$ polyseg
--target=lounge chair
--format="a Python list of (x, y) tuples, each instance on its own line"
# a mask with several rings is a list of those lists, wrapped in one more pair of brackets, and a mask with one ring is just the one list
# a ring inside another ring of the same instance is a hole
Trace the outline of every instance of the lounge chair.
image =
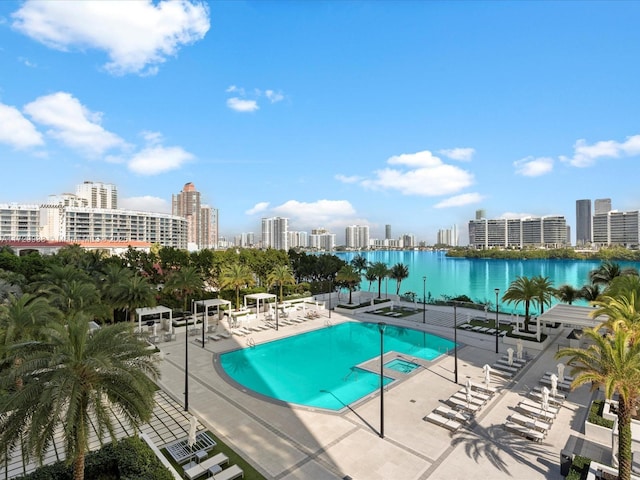
[(488, 395), (493, 396), (496, 392), (497, 394), (497, 389), (495, 387), (487, 386), (487, 385), (483, 383), (479, 384), (473, 383), (472, 385), (472, 389)]
[(494, 370), (499, 370), (508, 372), (512, 374), (518, 373), (519, 369), (519, 368), (515, 366), (509, 366), (507, 362), (503, 362), (499, 360), (495, 363), (492, 366)]
[(544, 433), (540, 432), (536, 430), (510, 421), (505, 421), (504, 426), (505, 430), (519, 435), (534, 441), (541, 442), (545, 437)]
[[(573, 382), (574, 378), (573, 376), (564, 375), (563, 378), (563, 382), (568, 383), (569, 383)], [(557, 372), (545, 372), (544, 377), (549, 377), (549, 379), (551, 375), (554, 374), (557, 376), (558, 376)]]
[(212, 457), (190, 467), (185, 469), (184, 472), (185, 476), (189, 479), (192, 480), (208, 473), (209, 469), (215, 465), (219, 466), (223, 464), (228, 462), (228, 457), (223, 453), (218, 453)]
[(544, 421), (531, 418), (519, 413), (515, 413), (509, 416), (508, 420), (520, 424), (529, 428), (533, 428), (544, 433), (545, 433), (550, 429), (551, 425), (550, 423)]
[(232, 480), (244, 477), (244, 473), (242, 469), (238, 465), (234, 464), (213, 476), (213, 480)]
[(466, 399), (462, 400), (458, 398), (454, 395), (446, 401), (455, 408), (473, 414), (477, 413), (480, 409), (479, 405), (472, 403), (467, 404)]
[(459, 421), (442, 416), (439, 413), (431, 412), (422, 419), (430, 422), (448, 429), (452, 431), (458, 430), (462, 425)]
[(465, 423), (470, 420), (470, 416), (463, 413), (458, 410), (451, 409), (442, 405), (436, 408), (433, 412), (438, 414), (443, 417), (455, 420), (461, 423)]
[[(571, 386), (569, 383), (565, 382), (559, 382), (558, 380), (557, 385), (557, 389), (569, 392), (571, 390)], [(551, 386), (551, 380), (549, 377), (545, 376), (538, 381), (542, 384), (547, 386)]]
[(210, 340), (217, 341), (221, 339), (222, 337), (218, 336), (220, 335), (213, 334), (209, 334), (208, 337)]
[[(551, 395), (550, 396), (550, 400), (554, 400), (559, 403), (563, 403), (566, 398), (565, 394), (558, 393), (557, 392), (555, 396)], [(533, 389), (534, 392), (541, 393), (542, 391), (542, 387), (536, 385)]]
[(555, 419), (555, 414), (548, 410), (546, 412), (539, 407), (532, 406), (527, 403), (521, 402), (516, 406), (516, 410), (521, 413), (532, 418), (540, 419), (550, 423)]
[[(487, 401), (491, 399), (492, 395), (493, 394), (488, 394), (472, 388), (471, 392), (473, 397), (475, 397), (481, 400), (486, 403)], [(458, 391), (466, 395), (466, 386), (465, 388)]]
[[(454, 397), (466, 403), (467, 401), (467, 397), (464, 389), (453, 394), (452, 397)], [(485, 401), (482, 400), (472, 395), (470, 403), (473, 405), (478, 405), (476, 406), (481, 407), (485, 405)]]

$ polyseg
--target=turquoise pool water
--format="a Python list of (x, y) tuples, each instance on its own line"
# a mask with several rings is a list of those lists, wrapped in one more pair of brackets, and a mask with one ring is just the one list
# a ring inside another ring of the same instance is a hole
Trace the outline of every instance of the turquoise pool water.
[(410, 373), (421, 366), (413, 362), (407, 361), (402, 359), (396, 358), (389, 362), (385, 363), (384, 367), (406, 374)]
[[(220, 365), (232, 379), (246, 388), (275, 399), (294, 404), (333, 410), (339, 410), (380, 388), (380, 375), (357, 367), (362, 363), (380, 356), (380, 335), (377, 323), (346, 322), (337, 325), (226, 353), (220, 355)], [(427, 360), (432, 360), (455, 346), (452, 341), (416, 330), (388, 325), (384, 334), (384, 352), (394, 351)], [(384, 384), (393, 380), (385, 376)]]

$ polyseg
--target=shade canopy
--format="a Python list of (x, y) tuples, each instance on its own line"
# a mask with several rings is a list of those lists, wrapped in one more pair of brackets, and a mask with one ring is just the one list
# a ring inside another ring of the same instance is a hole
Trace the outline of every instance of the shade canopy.
[(139, 327), (139, 331), (142, 332), (142, 323), (143, 317), (159, 315), (160, 319), (165, 318), (164, 315), (168, 313), (168, 317), (171, 324), (172, 318), (172, 309), (165, 306), (160, 305), (155, 307), (148, 307), (136, 308), (135, 310), (138, 320)]
[(564, 304), (556, 304), (537, 318), (542, 323), (560, 323), (566, 326), (570, 326), (580, 328), (593, 328), (606, 321), (608, 317), (602, 315), (592, 319), (591, 315), (595, 309), (591, 307), (579, 306)]
[(249, 294), (244, 296), (244, 306), (246, 310), (247, 304), (247, 300), (255, 300), (256, 304), (256, 315), (259, 316), (260, 308), (260, 302), (262, 301), (264, 307), (265, 301), (272, 299), (277, 300), (277, 295), (273, 294), (265, 293), (257, 293), (253, 294)]

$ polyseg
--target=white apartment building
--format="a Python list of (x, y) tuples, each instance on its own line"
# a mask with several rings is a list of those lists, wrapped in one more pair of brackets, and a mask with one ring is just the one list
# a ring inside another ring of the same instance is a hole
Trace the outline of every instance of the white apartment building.
[(369, 247), (370, 240), (369, 235), (369, 226), (354, 225), (346, 227), (345, 232), (345, 244), (346, 248), (358, 250), (370, 248)]
[(312, 229), (311, 233), (308, 238), (308, 246), (310, 249), (328, 252), (332, 252), (335, 248), (336, 240), (336, 235), (331, 233), (325, 229)]
[(308, 233), (304, 231), (288, 231), (288, 244), (289, 248), (308, 248)]
[(37, 205), (0, 204), (0, 240), (33, 240), (40, 239), (39, 208)]
[(457, 227), (456, 225), (453, 225), (451, 229), (442, 229), (438, 231), (437, 236), (437, 243), (439, 244), (451, 246), (458, 246), (458, 240), (459, 242)]
[(561, 216), (551, 216), (547, 217), (534, 217), (518, 219), (485, 219), (469, 221), (469, 245), (475, 248), (484, 249), (495, 247), (513, 247), (517, 248), (532, 247), (559, 248), (568, 245), (566, 219)]
[(288, 242), (288, 218), (276, 217), (262, 218), (262, 248), (270, 248), (288, 251), (289, 247)]
[(632, 211), (622, 212), (614, 210), (593, 215), (593, 243), (600, 246), (611, 246), (616, 245), (637, 248), (640, 244), (640, 211)]
[(118, 197), (116, 185), (98, 182), (86, 181), (76, 187), (76, 196), (86, 200), (86, 206), (90, 208), (111, 209), (118, 209)]

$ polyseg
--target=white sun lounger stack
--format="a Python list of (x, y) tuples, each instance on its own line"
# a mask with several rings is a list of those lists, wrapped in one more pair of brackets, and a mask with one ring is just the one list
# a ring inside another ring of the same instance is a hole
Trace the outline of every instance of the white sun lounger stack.
[(537, 442), (541, 442), (545, 438), (545, 434), (533, 428), (509, 421), (505, 421), (504, 426), (505, 430), (516, 434)]
[(459, 411), (448, 408), (444, 406), (440, 406), (423, 418), (424, 421), (428, 421), (452, 431), (456, 431), (471, 418), (467, 415)]

